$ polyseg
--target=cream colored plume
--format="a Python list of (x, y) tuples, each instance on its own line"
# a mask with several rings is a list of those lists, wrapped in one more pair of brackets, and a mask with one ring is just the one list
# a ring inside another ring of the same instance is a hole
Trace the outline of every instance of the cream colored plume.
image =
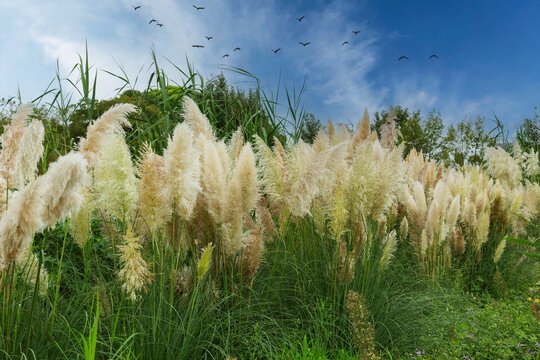
[(215, 141), (215, 136), (211, 125), (208, 119), (200, 110), (196, 103), (188, 96), (183, 96), (183, 104), (184, 120), (190, 127), (192, 129), (195, 136), (199, 136), (201, 134), (208, 140)]
[(106, 135), (102, 142), (103, 149), (100, 160), (95, 169), (96, 206), (103, 210), (109, 216), (122, 221), (129, 219), (133, 212), (137, 200), (136, 179), (129, 149), (121, 132), (113, 131)]
[(357, 219), (363, 216), (368, 215), (377, 220), (382, 216), (396, 199), (399, 191), (405, 182), (404, 166), (401, 156), (403, 149), (402, 145), (390, 152), (386, 152), (381, 146), (379, 142), (362, 142), (357, 150), (357, 154), (347, 176), (344, 186), (347, 205), (351, 218)]
[(118, 246), (119, 252), (119, 257), (123, 267), (118, 271), (118, 276), (122, 284), (122, 289), (128, 296), (131, 301), (136, 301), (140, 292), (147, 292), (147, 286), (151, 281), (152, 275), (148, 269), (148, 265), (141, 255), (141, 251), (142, 247), (139, 241), (129, 228), (125, 236), (123, 244)]
[[(357, 129), (357, 131), (359, 140), (367, 140), (370, 134), (370, 124), (369, 115), (366, 107), (364, 113), (361, 123), (359, 132)], [(356, 134), (354, 138), (355, 140), (356, 138)]]
[(103, 142), (109, 132), (116, 132), (123, 135), (123, 130), (122, 126), (131, 127), (131, 125), (126, 118), (127, 114), (136, 111), (136, 106), (131, 104), (117, 104), (109, 109), (88, 127), (86, 138), (81, 139), (78, 146), (78, 149), (88, 162), (89, 166), (95, 166), (97, 163), (104, 146)]
[(89, 183), (89, 176), (87, 172), (87, 162), (80, 153), (72, 152), (61, 157), (55, 162), (51, 164), (47, 172), (36, 180), (36, 185), (41, 189), (43, 201), (45, 205), (42, 216), (46, 225), (51, 227), (55, 225), (57, 221), (66, 217), (72, 213), (77, 213), (83, 200), (83, 188)]
[(166, 196), (165, 190), (167, 186), (167, 178), (165, 168), (165, 161), (163, 157), (156, 154), (152, 151), (151, 147), (147, 144), (141, 159), (137, 165), (136, 172), (138, 176), (137, 185), (137, 201), (136, 205), (137, 219), (137, 225), (136, 229), (139, 236), (143, 236), (148, 235), (164, 225), (169, 216), (170, 210), (170, 203)]
[(78, 245), (82, 248), (84, 248), (91, 234), (91, 229), (92, 215), (95, 208), (94, 200), (93, 195), (90, 191), (88, 187), (83, 187), (82, 194), (83, 200), (81, 205), (78, 211), (73, 213), (71, 217), (70, 225), (70, 229), (71, 233)]
[(395, 117), (394, 112), (392, 107), (390, 107), (387, 120), (381, 127), (381, 140), (380, 140), (382, 147), (391, 150), (395, 148), (395, 145), (398, 139), (401, 134), (400, 130), (396, 128)]
[(20, 141), (20, 147), (17, 156), (17, 163), (16, 168), (17, 170), (15, 186), (20, 187), (36, 179), (37, 166), (39, 161), (42, 157), (44, 149), (43, 142), (45, 129), (41, 121), (35, 119), (25, 128)]
[(521, 182), (521, 170), (517, 162), (505, 151), (499, 147), (498, 148), (486, 147), (485, 150), (484, 160), (486, 161), (486, 169), (490, 174), (501, 181), (505, 186), (515, 187)]
[(212, 217), (215, 223), (220, 224), (224, 222), (226, 202), (227, 179), (225, 170), (219, 156), (217, 147), (215, 142), (205, 140), (204, 145), (204, 150), (202, 158), (201, 175), (202, 194), (206, 202), (208, 212)]
[(252, 280), (261, 264), (263, 260), (265, 249), (263, 238), (261, 230), (247, 214), (245, 217), (245, 222), (249, 232), (246, 242), (244, 249), (243, 247), (242, 255), (240, 259), (240, 267), (242, 274), (242, 280), (245, 285)]
[(176, 126), (172, 137), (169, 141), (168, 147), (164, 152), (165, 170), (167, 175), (168, 185), (166, 189), (168, 198), (171, 199), (173, 206), (173, 212), (184, 220), (190, 219), (198, 195), (201, 189), (199, 180), (201, 169), (199, 160), (200, 154), (194, 147), (194, 134), (187, 124), (183, 123)]
[(8, 209), (0, 221), (0, 271), (3, 271), (9, 264), (27, 254), (31, 245), (34, 232), (42, 230), (45, 226), (44, 221), (42, 217), (44, 206), (41, 196), (41, 190), (34, 182), (14, 194), (10, 200), (10, 204)]
[(236, 132), (232, 135), (227, 148), (227, 151), (231, 165), (232, 166), (234, 167), (242, 149), (244, 144), (243, 134), (242, 133), (242, 129), (238, 128)]
[(247, 143), (242, 149), (228, 185), (226, 194), (226, 200), (227, 208), (226, 212), (227, 216), (233, 216), (235, 212), (246, 213), (250, 212), (255, 206), (257, 202), (259, 189), (257, 175), (255, 156), (249, 143)]
[(27, 118), (33, 111), (31, 103), (19, 107), (17, 111), (13, 116), (10, 124), (5, 126), (4, 131), (0, 137), (0, 141), (2, 148), (0, 151), (0, 175), (4, 180), (8, 188), (21, 187), (21, 183), (17, 177), (17, 162), (19, 158), (19, 152), (25, 149), (21, 149), (21, 139), (25, 131)]
[(539, 157), (538, 153), (535, 152), (533, 148), (532, 150), (531, 148), (530, 153), (527, 154), (527, 159), (525, 162), (525, 175), (532, 178), (536, 176), (540, 175), (540, 170)]

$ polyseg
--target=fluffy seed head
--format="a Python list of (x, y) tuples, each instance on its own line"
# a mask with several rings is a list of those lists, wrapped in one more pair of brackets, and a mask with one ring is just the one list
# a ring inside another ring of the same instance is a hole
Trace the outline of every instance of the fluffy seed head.
[(166, 196), (173, 202), (173, 211), (185, 220), (190, 220), (197, 197), (201, 189), (199, 181), (201, 169), (199, 159), (200, 153), (195, 149), (193, 141), (194, 134), (186, 123), (181, 123), (175, 128), (172, 139), (169, 139), (168, 148), (164, 152), (165, 170), (167, 177), (167, 181)]
[(147, 145), (142, 157), (138, 164), (136, 172), (139, 177), (137, 181), (137, 203), (136, 207), (137, 211), (137, 233), (141, 236), (147, 235), (164, 225), (169, 215), (170, 207), (170, 203), (166, 197), (165, 190), (167, 186), (167, 178), (165, 170), (165, 163), (164, 158), (154, 153), (149, 145)]
[(20, 147), (17, 155), (16, 176), (16, 186), (22, 186), (36, 179), (37, 165), (43, 154), (44, 149), (43, 145), (44, 133), (44, 127), (41, 121), (35, 119), (25, 128), (20, 141)]
[(18, 154), (21, 149), (21, 139), (25, 130), (26, 125), (25, 122), (27, 118), (32, 112), (32, 104), (25, 104), (27, 105), (20, 106), (12, 118), (11, 124), (6, 126), (4, 132), (0, 137), (0, 142), (2, 146), (0, 153), (0, 175), (4, 180), (8, 188), (19, 187), (21, 185), (17, 178), (17, 166)]
[(136, 179), (130, 153), (127, 145), (122, 134), (116, 131), (107, 134), (102, 141), (103, 148), (102, 157), (97, 165), (95, 169), (95, 178), (96, 204), (99, 208), (104, 210), (107, 215), (120, 220), (128, 219), (133, 213), (137, 198)]
[(127, 294), (131, 301), (136, 301), (139, 292), (147, 292), (147, 286), (151, 281), (152, 276), (149, 270), (146, 261), (142, 258), (141, 251), (142, 247), (139, 241), (129, 228), (124, 238), (124, 243), (118, 246), (119, 250), (119, 256), (122, 266), (117, 275), (122, 283), (122, 288)]
[(87, 172), (87, 162), (80, 153), (72, 152), (61, 157), (55, 162), (51, 164), (46, 174), (36, 180), (37, 185), (42, 189), (42, 198), (45, 205), (44, 212), (42, 216), (47, 226), (54, 226), (57, 221), (66, 217), (72, 213), (77, 213), (83, 201), (83, 188), (89, 183), (89, 176)]
[(195, 136), (199, 136), (201, 134), (208, 140), (215, 141), (215, 136), (213, 132), (212, 127), (208, 119), (200, 110), (196, 103), (188, 96), (184, 96), (183, 100), (183, 104), (184, 120), (190, 127), (192, 129)]
[(83, 139), (79, 142), (78, 149), (88, 162), (90, 166), (95, 166), (99, 159), (103, 146), (104, 146), (102, 142), (106, 135), (111, 132), (115, 132), (123, 134), (123, 130), (122, 126), (131, 127), (131, 125), (126, 118), (127, 114), (136, 111), (135, 105), (129, 104), (117, 104), (108, 110), (90, 126), (88, 128), (87, 133), (87, 137)]

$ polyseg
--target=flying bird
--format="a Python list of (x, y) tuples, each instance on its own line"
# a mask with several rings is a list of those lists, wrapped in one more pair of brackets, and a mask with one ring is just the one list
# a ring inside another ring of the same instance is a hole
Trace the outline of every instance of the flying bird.
[(214, 38), (211, 36), (205, 36), (205, 37), (208, 41)]
[(133, 7), (135, 11), (141, 7), (140, 5), (138, 6), (131, 5), (133, 6), (131, 7)]
[(296, 18), (299, 22), (303, 22), (301, 21), (303, 20), (305, 16), (301, 16), (300, 18)]
[(229, 57), (229, 54), (224, 54), (222, 57), (222, 58)]
[(439, 59), (439, 57), (435, 54), (432, 55), (428, 58), (430, 59), (434, 58)]
[(304, 47), (312, 43), (310, 42), (304, 43), (300, 42), (298, 43), (304, 46)]
[(163, 25), (164, 24), (158, 23), (156, 23), (157, 26), (162, 27)]
[(275, 54), (281, 50), (281, 48), (279, 48), (275, 50), (271, 49), (272, 52), (273, 50), (274, 54)]
[(355, 34), (353, 35), (357, 35), (360, 31), (358, 30), (356, 31), (351, 31)]
[(192, 45), (192, 47), (197, 48), (204, 48), (204, 46), (202, 45)]
[(236, 47), (233, 51), (233, 52), (236, 51), (241, 50), (241, 48), (240, 47)]
[(206, 8), (204, 7), (198, 7), (194, 5), (192, 6), (197, 10), (203, 10)]
[(349, 44), (349, 42), (347, 41), (345, 41), (341, 44), (344, 45)]
[(157, 24), (157, 20), (156, 19), (152, 19), (149, 23), (150, 25), (152, 22), (156, 22)]
[(398, 62), (399, 61), (403, 59), (405, 59), (409, 60), (409, 58), (405, 56), (402, 56), (398, 58)]

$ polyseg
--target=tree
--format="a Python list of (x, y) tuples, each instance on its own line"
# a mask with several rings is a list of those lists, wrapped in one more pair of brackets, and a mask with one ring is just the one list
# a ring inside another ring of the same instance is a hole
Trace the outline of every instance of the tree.
[(537, 107), (535, 107), (535, 113), (533, 117), (524, 119), (522, 123), (518, 128), (516, 135), (516, 138), (520, 144), (522, 149), (528, 152), (532, 149), (534, 149), (536, 153), (540, 152), (540, 116), (536, 113)]
[[(399, 141), (404, 143), (404, 155), (408, 154), (413, 148), (424, 153), (428, 158), (435, 159), (439, 159), (440, 153), (442, 132), (444, 127), (440, 113), (435, 114), (435, 111), (430, 112), (427, 119), (423, 119), (421, 115), (420, 110), (410, 113), (408, 109), (399, 106), (393, 107), (395, 118), (396, 126), (400, 131), (402, 136)], [(388, 112), (383, 110), (381, 113), (375, 112), (375, 119), (372, 130), (376, 130), (380, 137), (380, 128), (386, 121), (388, 116)]]
[(487, 146), (495, 146), (495, 138), (490, 137), (484, 128), (484, 118), (479, 116), (473, 121), (467, 120), (466, 118), (460, 121), (456, 126), (452, 125), (449, 126), (447, 133), (442, 142), (441, 160), (448, 164), (453, 163), (462, 165), (466, 162), (474, 164), (479, 164), (483, 163), (484, 149)]
[(304, 113), (303, 117), (301, 133), (301, 138), (304, 142), (312, 144), (318, 133), (320, 128), (321, 128), (321, 124), (320, 120), (316, 118), (314, 114), (310, 113)]

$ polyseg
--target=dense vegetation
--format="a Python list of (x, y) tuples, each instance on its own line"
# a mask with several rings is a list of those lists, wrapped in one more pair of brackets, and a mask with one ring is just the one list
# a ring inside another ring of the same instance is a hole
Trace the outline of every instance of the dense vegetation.
[(371, 125), (367, 112), (354, 130), (328, 122), (323, 129), (314, 115), (303, 111), (300, 100), (286, 91), (287, 115), (278, 116), (280, 99), (271, 99), (257, 86), (248, 92), (230, 87), (222, 73), (206, 81), (190, 69), (180, 72), (181, 84), (171, 85), (154, 57), (155, 68), (146, 90), (131, 90), (129, 80), (114, 99), (97, 100), (87, 58), (79, 64), (80, 83), (74, 84), (82, 99), (73, 105), (60, 87), (35, 100), (34, 107), (19, 107), (15, 99), (2, 100), (0, 167), (1, 208), (0, 217), (0, 291), (3, 311), (0, 317), (0, 349), (3, 358), (168, 359), (352, 359), (401, 358), (540, 359), (539, 241), (540, 187), (538, 115), (524, 120), (511, 142), (499, 121), (494, 131), (486, 130), (484, 120), (463, 121), (445, 131), (440, 114), (430, 113), (427, 118), (400, 106), (376, 114)]

